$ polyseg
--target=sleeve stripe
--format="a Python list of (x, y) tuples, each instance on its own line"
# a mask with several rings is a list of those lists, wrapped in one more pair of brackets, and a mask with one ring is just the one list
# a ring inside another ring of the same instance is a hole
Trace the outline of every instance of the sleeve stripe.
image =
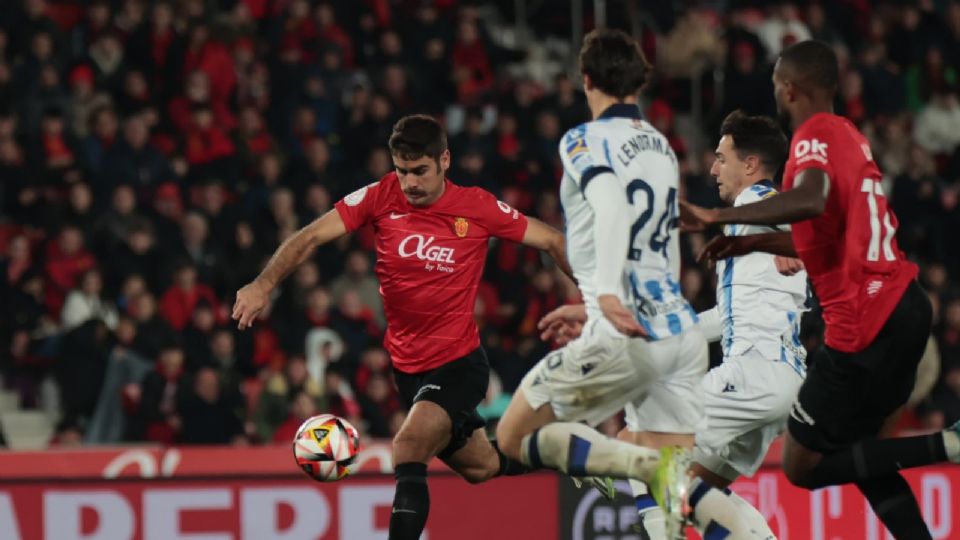
[(592, 179), (600, 174), (610, 172), (608, 173), (613, 173), (612, 167), (604, 166), (593, 166), (582, 174), (580, 182), (580, 189), (583, 194), (588, 184)]

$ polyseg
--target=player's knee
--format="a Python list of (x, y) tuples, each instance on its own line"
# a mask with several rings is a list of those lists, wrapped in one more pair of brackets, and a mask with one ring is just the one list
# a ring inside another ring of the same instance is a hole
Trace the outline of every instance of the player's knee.
[(808, 470), (796, 463), (784, 462), (783, 465), (783, 471), (788, 480), (795, 486), (808, 489), (811, 487), (810, 484)]
[(460, 471), (462, 477), (470, 484), (480, 484), (495, 477), (498, 469), (487, 467), (471, 467)]
[(497, 427), (497, 445), (501, 453), (513, 460), (518, 461), (520, 460), (522, 436), (501, 424)]
[(401, 463), (414, 461), (419, 462), (425, 462), (432, 458), (436, 453), (436, 443), (430, 440), (429, 433), (422, 433), (409, 429), (401, 429), (394, 438), (392, 442), (392, 449), (395, 463)]

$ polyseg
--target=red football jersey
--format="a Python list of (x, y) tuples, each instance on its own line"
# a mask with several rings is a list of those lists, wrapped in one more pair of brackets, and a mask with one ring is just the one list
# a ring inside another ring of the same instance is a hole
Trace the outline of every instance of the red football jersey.
[(824, 213), (816, 218), (793, 224), (792, 239), (822, 305), (825, 324), (825, 341), (828, 346), (844, 352), (859, 352), (872, 342), (900, 299), (905, 289), (918, 273), (918, 267), (905, 259), (896, 242), (897, 218), (888, 206), (881, 187), (881, 174), (871, 154), (869, 143), (851, 122), (833, 114), (819, 113), (806, 120), (795, 132), (784, 174), (784, 189), (791, 189), (797, 174), (808, 168), (819, 168), (829, 176), (830, 190)]
[(411, 374), (433, 369), (465, 355), (479, 346), (479, 332), (473, 317), (475, 300), (487, 252), (489, 237), (496, 237), (519, 242), (526, 232), (527, 218), (483, 189), (459, 187), (447, 179), (443, 196), (427, 208), (410, 205), (402, 192), (396, 173), (390, 172), (379, 181), (354, 192), (335, 204), (348, 232), (372, 223), (375, 233), (377, 257), (376, 268), (387, 321), (385, 344), (397, 369)]

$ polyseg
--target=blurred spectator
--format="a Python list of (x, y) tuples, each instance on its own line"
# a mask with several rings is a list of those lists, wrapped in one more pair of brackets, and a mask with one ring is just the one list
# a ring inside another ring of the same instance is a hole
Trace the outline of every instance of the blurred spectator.
[(92, 254), (87, 251), (81, 231), (76, 226), (66, 225), (54, 240), (48, 243), (46, 251), (46, 257), (45, 274), (47, 278), (45, 303), (50, 313), (59, 316), (68, 291), (76, 287), (82, 274), (94, 267), (96, 262)]
[(144, 193), (148, 193), (162, 182), (172, 179), (173, 173), (166, 158), (149, 140), (149, 129), (143, 116), (136, 115), (126, 120), (123, 131), (123, 137), (107, 151), (104, 157), (105, 164), (101, 189), (111, 189), (120, 184), (127, 184)]
[(154, 233), (148, 221), (132, 221), (125, 233), (125, 243), (110, 254), (112, 263), (109, 268), (113, 271), (110, 277), (115, 283), (120, 283), (133, 275), (141, 276), (146, 282), (151, 290), (158, 290), (161, 283), (161, 272), (163, 268), (161, 254), (155, 245)]
[(84, 442), (84, 432), (74, 419), (64, 419), (59, 422), (54, 430), (54, 434), (49, 443), (49, 447), (68, 448), (74, 448), (82, 446)]
[[(180, 256), (194, 267), (197, 275), (196, 279), (205, 284), (210, 284), (214, 283), (217, 267), (221, 256), (219, 248), (211, 238), (210, 226), (206, 217), (199, 212), (192, 211), (184, 215), (180, 223), (181, 235)], [(225, 224), (221, 227), (226, 228)]]
[(127, 238), (127, 233), (134, 225), (145, 223), (144, 218), (137, 213), (137, 204), (136, 195), (132, 187), (128, 185), (118, 185), (111, 193), (110, 206), (102, 211), (93, 226), (94, 248), (99, 256), (109, 256), (114, 255)]
[(290, 176), (290, 186), (298, 195), (305, 193), (307, 186), (314, 183), (322, 185), (330, 192), (332, 197), (338, 199), (352, 191), (352, 187), (345, 178), (340, 177), (332, 170), (329, 146), (325, 140), (319, 137), (311, 136), (305, 141), (303, 156), (292, 165)]
[(316, 415), (318, 411), (315, 398), (305, 391), (301, 390), (294, 397), (290, 406), (290, 413), (284, 422), (279, 425), (273, 433), (271, 440), (274, 444), (289, 444), (294, 438), (300, 426), (308, 419)]
[[(82, 140), (83, 150), (83, 157), (86, 165), (93, 177), (99, 180), (103, 175), (104, 157), (117, 141), (118, 125), (118, 120), (115, 112), (111, 106), (103, 106), (91, 112), (89, 134)], [(113, 185), (101, 187), (102, 192), (109, 193)]]
[(389, 355), (382, 347), (374, 347), (366, 350), (360, 355), (360, 362), (355, 377), (355, 387), (360, 388), (366, 388), (371, 379), (376, 376), (388, 377), (392, 376), (392, 369)]
[(215, 369), (206, 367), (196, 372), (193, 378), (192, 391), (188, 391), (179, 408), (182, 425), (181, 441), (186, 444), (241, 444), (244, 440), (243, 424), (229, 398), (222, 393), (221, 382)]
[(239, 221), (234, 226), (232, 241), (225, 250), (222, 264), (218, 267), (219, 275), (217, 280), (219, 296), (228, 298), (236, 293), (242, 286), (251, 281), (257, 276), (264, 260), (264, 256), (257, 245), (253, 230), (247, 221)]
[(195, 308), (203, 301), (216, 313), (219, 309), (219, 303), (211, 288), (197, 281), (197, 270), (192, 264), (183, 264), (176, 269), (174, 275), (174, 282), (161, 297), (160, 304), (160, 311), (166, 321), (176, 330), (184, 330)]
[(131, 434), (134, 440), (142, 439), (169, 445), (176, 441), (183, 427), (184, 412), (180, 410), (178, 403), (184, 390), (181, 386), (183, 381), (184, 352), (178, 347), (164, 347), (157, 358), (155, 370), (146, 375), (143, 381), (138, 413), (130, 424)]
[(356, 292), (363, 306), (370, 310), (378, 326), (382, 327), (385, 323), (382, 300), (379, 283), (372, 271), (369, 256), (361, 251), (352, 251), (347, 256), (344, 272), (330, 283), (330, 292), (333, 298), (333, 302), (339, 304), (345, 294), (351, 290)]
[(366, 386), (361, 387), (363, 391), (360, 401), (369, 436), (387, 438), (391, 436), (390, 421), (391, 417), (402, 408), (400, 398), (391, 378), (377, 373), (368, 379)]
[(726, 68), (723, 81), (723, 106), (719, 117), (723, 117), (730, 112), (738, 109), (751, 114), (772, 114), (772, 102), (773, 89), (768, 65), (761, 62), (763, 52), (748, 41), (738, 41), (731, 47), (732, 57)]
[(132, 350), (144, 357), (152, 359), (157, 358), (161, 351), (179, 343), (179, 337), (170, 325), (157, 311), (157, 306), (153, 295), (145, 291), (133, 299), (129, 309), (130, 314), (136, 323), (136, 336), (131, 346)]
[(361, 350), (380, 336), (380, 328), (376, 320), (373, 310), (363, 304), (359, 292), (354, 288), (348, 288), (342, 294), (340, 301), (336, 303), (336, 309), (332, 312), (329, 326), (342, 336), (348, 349), (355, 352)]
[(66, 170), (78, 164), (80, 158), (75, 139), (67, 132), (61, 107), (51, 106), (44, 110), (40, 124), (40, 132), (33, 142), (32, 161), (43, 164), (43, 170), (48, 181), (54, 182), (59, 181)]
[(86, 421), (93, 415), (96, 406), (105, 372), (108, 356), (111, 349), (111, 336), (103, 322), (95, 319), (91, 319), (63, 335), (59, 344), (60, 353), (55, 369), (64, 416)]
[[(272, 373), (265, 383), (264, 389), (259, 398), (254, 415), (257, 433), (262, 440), (268, 441), (275, 440), (275, 434), (297, 405), (296, 400), (302, 393), (313, 401), (313, 411), (324, 409), (323, 389), (319, 381), (310, 377), (303, 356), (293, 356), (288, 361), (282, 372)], [(287, 440), (292, 440), (291, 433)], [(304, 410), (308, 408), (300, 405)]]
[(756, 30), (767, 52), (769, 60), (775, 61), (782, 49), (796, 42), (811, 39), (811, 33), (807, 26), (800, 18), (797, 6), (790, 2), (778, 2), (771, 11), (770, 16), (765, 19)]
[(183, 348), (186, 358), (185, 367), (186, 371), (195, 372), (200, 365), (208, 365), (212, 363), (211, 339), (216, 326), (216, 317), (210, 305), (202, 299), (193, 307), (190, 323), (181, 332)]
[(87, 136), (94, 111), (110, 106), (111, 99), (109, 94), (98, 90), (95, 84), (94, 73), (91, 67), (85, 64), (79, 64), (70, 73), (68, 82), (71, 90), (70, 99), (70, 108), (72, 119), (70, 123), (70, 128), (73, 134), (81, 139)]
[(22, 235), (18, 235), (10, 239), (5, 255), (0, 262), (0, 275), (2, 275), (2, 285), (0, 289), (5, 292), (9, 289), (16, 288), (18, 285), (21, 277), (35, 265), (31, 251), (30, 242), (26, 236)]
[(113, 305), (103, 297), (103, 279), (98, 269), (90, 269), (80, 279), (79, 286), (68, 293), (60, 316), (60, 320), (64, 330), (69, 331), (92, 319), (98, 320), (104, 323), (108, 329), (113, 330), (117, 323), (117, 314)]
[(950, 155), (960, 144), (960, 104), (958, 100), (957, 85), (951, 88), (938, 91), (934, 94), (929, 103), (920, 110), (915, 119), (914, 136), (915, 142), (932, 154)]
[[(154, 358), (143, 357), (132, 349), (137, 330), (136, 322), (126, 317), (121, 317), (118, 322), (115, 334), (115, 343), (109, 355), (103, 383), (94, 412), (84, 436), (84, 442), (94, 444), (114, 444), (133, 437), (133, 432), (142, 429), (142, 424), (138, 427), (126, 418), (125, 411), (135, 414), (140, 405), (142, 393), (141, 382), (155, 367)], [(140, 439), (143, 434), (138, 432), (135, 439)]]
[(308, 371), (313, 380), (324, 381), (326, 368), (334, 363), (339, 362), (344, 351), (344, 344), (338, 333), (326, 328), (312, 328), (307, 334), (305, 347)]

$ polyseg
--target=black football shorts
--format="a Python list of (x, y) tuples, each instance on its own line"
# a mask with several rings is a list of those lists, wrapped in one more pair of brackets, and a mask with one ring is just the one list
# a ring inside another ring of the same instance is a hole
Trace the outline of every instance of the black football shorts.
[(844, 353), (823, 345), (811, 355), (811, 365), (791, 412), (788, 427), (793, 438), (808, 449), (823, 453), (830, 453), (849, 446), (861, 440), (876, 437), (889, 416), (905, 404), (913, 389), (918, 365), (926, 347), (932, 324), (932, 308), (928, 296), (915, 280), (906, 289), (901, 299), (873, 342), (866, 348), (855, 353)]
[(443, 459), (463, 448), (475, 430), (486, 425), (475, 409), (486, 395), (490, 369), (486, 354), (481, 346), (466, 355), (430, 371), (411, 374), (394, 369), (395, 380), (401, 397), (406, 407), (412, 407), (417, 401), (429, 401), (437, 404), (446, 411), (452, 422), (451, 442), (438, 456)]

